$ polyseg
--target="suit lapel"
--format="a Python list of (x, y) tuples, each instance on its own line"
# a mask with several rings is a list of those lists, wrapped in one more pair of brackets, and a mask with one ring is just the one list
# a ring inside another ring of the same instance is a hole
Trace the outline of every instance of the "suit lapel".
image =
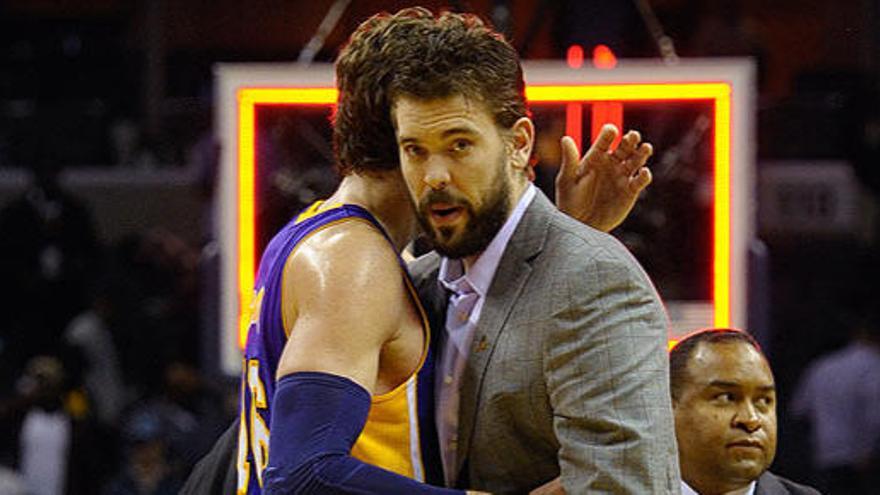
[(458, 444), (455, 472), (460, 474), (462, 466), (468, 455), (487, 366), (507, 320), (531, 273), (531, 262), (543, 247), (546, 237), (550, 214), (555, 208), (541, 192), (537, 191), (535, 198), (525, 212), (503, 254), (483, 305), (464, 373), (460, 391)]
[(772, 495), (789, 493), (787, 489), (768, 471), (765, 471), (758, 479), (756, 483), (755, 495)]
[(436, 345), (439, 341), (439, 336), (443, 333), (445, 326), (445, 316), (448, 304), (448, 294), (442, 287), (438, 280), (439, 266), (440, 258), (435, 252), (427, 256), (433, 257), (431, 269), (426, 272), (417, 278), (413, 278), (413, 282), (419, 297), (419, 301), (427, 316), (431, 332), (431, 345)]

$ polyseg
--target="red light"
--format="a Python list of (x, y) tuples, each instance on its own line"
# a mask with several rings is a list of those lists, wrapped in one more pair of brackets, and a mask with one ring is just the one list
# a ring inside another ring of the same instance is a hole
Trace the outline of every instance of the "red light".
[(582, 146), (582, 104), (573, 102), (566, 105), (566, 135), (570, 136), (574, 141), (578, 149), (580, 150)]
[(569, 46), (566, 57), (568, 66), (573, 69), (581, 68), (583, 66), (584, 58), (584, 49), (579, 45), (576, 44)]
[(619, 102), (595, 102), (592, 106), (591, 131), (592, 141), (596, 139), (603, 126), (607, 123), (615, 125), (619, 131), (617, 136), (611, 146), (612, 150), (616, 149), (622, 137), (623, 131), (623, 104)]
[(593, 65), (599, 69), (613, 69), (617, 64), (617, 59), (612, 50), (607, 45), (601, 44), (595, 47), (593, 51)]
[[(526, 98), (532, 103), (566, 103), (567, 133), (573, 137), (582, 135), (582, 104), (591, 103), (595, 113), (597, 104), (607, 103), (601, 110), (614, 121), (618, 113), (622, 127), (622, 102), (652, 102), (709, 100), (714, 102), (714, 186), (715, 196), (713, 236), (713, 279), (714, 327), (729, 327), (731, 316), (731, 185), (730, 181), (731, 153), (731, 85), (719, 82), (683, 83), (670, 82), (619, 84), (526, 86)], [(252, 300), (257, 258), (255, 250), (256, 231), (255, 216), (257, 198), (255, 194), (256, 140), (255, 106), (259, 104), (274, 105), (314, 105), (331, 107), (337, 100), (336, 88), (270, 87), (242, 88), (238, 91), (238, 126), (237, 243), (240, 345), (244, 343), (249, 322), (248, 311)]]

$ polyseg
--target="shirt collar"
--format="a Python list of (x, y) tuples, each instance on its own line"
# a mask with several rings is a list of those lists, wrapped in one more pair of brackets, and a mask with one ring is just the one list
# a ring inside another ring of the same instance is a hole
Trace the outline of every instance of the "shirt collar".
[[(692, 488), (683, 480), (681, 482), (681, 495), (700, 495)], [(745, 495), (754, 495), (756, 487), (756, 481), (752, 481), (749, 486), (749, 488)]]
[(481, 298), (485, 297), (506, 247), (523, 216), (536, 194), (535, 186), (529, 183), (517, 204), (501, 228), (487, 247), (478, 257), (471, 267), (465, 272), (464, 266), (461, 259), (442, 258), (438, 278), (439, 283), (448, 290), (457, 291), (460, 284), (456, 283), (463, 276)]

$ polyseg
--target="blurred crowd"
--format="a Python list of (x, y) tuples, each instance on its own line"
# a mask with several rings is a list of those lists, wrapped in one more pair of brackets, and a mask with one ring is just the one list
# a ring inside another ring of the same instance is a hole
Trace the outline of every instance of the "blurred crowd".
[(94, 219), (85, 205), (60, 187), (52, 163), (37, 163), (32, 183), (23, 194), (0, 209), (0, 272), (4, 317), (0, 336), (0, 494), (175, 494), (189, 471), (235, 414), (237, 395), (221, 381), (205, 379), (199, 363), (199, 250), (166, 230), (156, 229), (127, 237), (114, 245), (101, 245), (95, 233)]

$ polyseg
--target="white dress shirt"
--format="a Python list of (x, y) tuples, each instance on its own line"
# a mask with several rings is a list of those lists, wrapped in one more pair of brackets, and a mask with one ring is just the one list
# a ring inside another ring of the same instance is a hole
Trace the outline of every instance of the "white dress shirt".
[[(691, 488), (686, 482), (682, 480), (681, 483), (681, 495), (701, 495)], [(754, 495), (756, 487), (756, 481), (752, 481), (749, 486), (748, 491), (743, 495)]]
[(458, 434), (459, 393), (463, 374), (476, 327), (486, 295), (506, 247), (527, 208), (536, 194), (534, 186), (530, 183), (504, 224), (487, 247), (466, 271), (461, 259), (442, 258), (440, 266), (438, 280), (443, 287), (454, 293), (459, 293), (466, 284), (476, 293), (477, 299), (469, 315), (447, 314), (447, 324), (441, 336), (440, 353), (435, 382), (436, 404), (436, 421), (446, 482), (449, 487), (454, 485), (457, 474), (451, 472), (456, 461)]

